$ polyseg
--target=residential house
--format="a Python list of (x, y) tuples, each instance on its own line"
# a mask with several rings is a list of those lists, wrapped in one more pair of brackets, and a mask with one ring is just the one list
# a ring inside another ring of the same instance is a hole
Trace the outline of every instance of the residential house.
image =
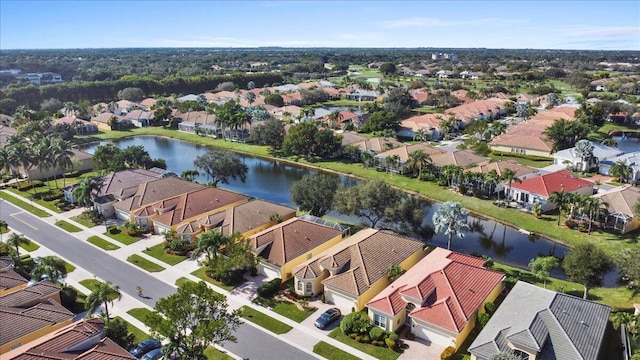
[(72, 154), (71, 158), (72, 162), (72, 168), (63, 169), (58, 166), (49, 168), (41, 168), (33, 165), (25, 172), (24, 168), (20, 167), (15, 169), (22, 178), (27, 177), (32, 180), (40, 180), (59, 176), (68, 171), (74, 171), (85, 172), (93, 169), (93, 155), (76, 149), (71, 149)]
[(147, 98), (143, 100), (138, 104), (143, 110), (148, 111), (156, 104), (157, 100), (153, 98)]
[(227, 236), (239, 233), (245, 238), (274, 225), (279, 222), (285, 221), (292, 218), (297, 214), (295, 209), (261, 200), (257, 199), (227, 209), (224, 211), (210, 214), (180, 226), (176, 229), (178, 236), (186, 240), (193, 240), (203, 232), (211, 230), (216, 230)]
[(336, 306), (346, 313), (353, 310), (358, 311), (363, 309), (368, 301), (390, 284), (387, 274), (389, 268), (395, 264), (405, 271), (414, 265), (426, 255), (423, 243), (387, 232), (374, 229), (366, 228), (349, 237), (310, 259), (294, 269), (294, 284), (296, 293), (304, 296), (317, 295), (323, 292), (325, 301)]
[(199, 100), (199, 96), (194, 94), (188, 94), (181, 97), (177, 98), (177, 101), (181, 103), (183, 102), (190, 101), (197, 101)]
[(302, 108), (298, 106), (294, 105), (278, 107), (269, 112), (274, 118), (285, 121), (288, 121), (295, 118), (299, 118), (302, 112)]
[(42, 336), (72, 323), (74, 314), (60, 304), (60, 287), (49, 281), (45, 280), (19, 290), (6, 293), (0, 297), (0, 357), (5, 358), (6, 353)]
[[(472, 360), (487, 360), (497, 353), (504, 352), (511, 353), (523, 359), (558, 359), (595, 360), (599, 359), (602, 345), (610, 313), (610, 307), (602, 304), (542, 288), (522, 281), (518, 281), (488, 322), (469, 347)], [(608, 358), (612, 354), (606, 354)]]
[(613, 157), (608, 158), (600, 162), (599, 167), (599, 173), (605, 175), (611, 176), (610, 170), (613, 165), (617, 162), (621, 161), (622, 162), (631, 168), (631, 178), (626, 180), (632, 183), (640, 181), (640, 151), (629, 153), (624, 153), (620, 155)]
[(599, 163), (606, 159), (618, 156), (624, 153), (621, 150), (594, 142), (589, 141), (593, 147), (593, 157), (590, 159), (584, 159), (577, 154), (575, 147), (570, 148), (559, 151), (553, 154), (554, 164), (563, 164), (569, 166), (576, 171), (589, 171), (598, 166)]
[(293, 84), (285, 84), (280, 86), (276, 86), (272, 88), (272, 92), (278, 92), (282, 94), (287, 93), (298, 92), (302, 89), (297, 85)]
[(470, 124), (471, 122), (483, 119), (496, 119), (501, 117), (504, 113), (504, 105), (509, 100), (496, 98), (490, 98), (488, 99), (475, 101), (464, 104), (448, 109), (444, 112), (445, 116), (453, 115), (457, 121), (464, 126)]
[(128, 127), (132, 124), (128, 120), (121, 116), (108, 112), (104, 112), (96, 116), (92, 117), (90, 121), (98, 127), (98, 129), (105, 130), (113, 130), (109, 122), (113, 116), (117, 122), (118, 128), (123, 128)]
[(615, 188), (593, 196), (603, 200), (603, 204), (606, 209), (607, 218), (604, 227), (624, 234), (631, 232), (640, 228), (640, 213), (635, 211), (635, 207), (640, 201), (640, 188), (629, 185)]
[(25, 288), (28, 284), (28, 280), (16, 272), (13, 268), (14, 263), (12, 258), (8, 256), (0, 256), (0, 297), (12, 292), (20, 290)]
[(72, 323), (56, 331), (36, 339), (3, 355), (3, 359), (12, 360), (52, 359), (83, 360), (96, 359), (105, 360), (123, 360), (136, 359), (129, 352), (118, 345), (112, 340), (105, 336), (105, 326), (99, 318), (89, 318)]
[(293, 92), (289, 93), (284, 93), (280, 96), (282, 96), (284, 105), (289, 106), (295, 105), (296, 106), (301, 106), (303, 105), (302, 94), (298, 92)]
[(130, 221), (134, 222), (144, 229), (152, 229), (154, 233), (159, 234), (165, 231), (175, 230), (184, 224), (203, 217), (209, 214), (225, 211), (227, 209), (248, 201), (247, 197), (236, 193), (213, 187), (207, 187), (196, 190), (171, 197), (166, 197), (162, 200), (156, 202), (146, 206), (141, 207), (132, 211)]
[(440, 124), (442, 120), (442, 114), (424, 114), (411, 117), (401, 121), (400, 124), (400, 128), (396, 134), (401, 137), (414, 139), (419, 132), (425, 133), (430, 139), (437, 140), (442, 138), (442, 130)]
[(132, 195), (131, 190), (127, 191), (127, 195), (121, 195), (117, 202), (113, 203), (116, 219), (129, 220), (131, 216), (131, 212), (136, 209), (146, 206), (153, 203), (185, 193), (206, 188), (204, 186), (194, 182), (188, 181), (175, 177), (157, 178), (139, 183)]
[[(514, 176), (520, 180), (539, 175), (539, 169), (522, 165), (513, 160), (505, 160), (487, 163), (468, 169), (468, 171), (478, 173), (487, 174), (493, 170), (495, 170), (498, 176), (502, 178), (506, 169), (508, 169), (514, 172)], [(503, 181), (495, 187), (495, 192), (502, 192), (504, 189), (504, 181)]]
[[(134, 195), (139, 185), (149, 181), (168, 176), (175, 176), (175, 174), (168, 172), (159, 172), (142, 169), (132, 169), (130, 170), (124, 170), (108, 174), (99, 178), (102, 183), (100, 190), (96, 194), (96, 198), (94, 201), (94, 206), (99, 213), (106, 217), (114, 216), (113, 203), (127, 198)], [(73, 194), (74, 189), (78, 186), (76, 184), (63, 188), (66, 202), (73, 203), (77, 201)]]
[(484, 268), (484, 259), (450, 251), (442, 248), (436, 248), (399, 278), (377, 295), (367, 304), (369, 316), (373, 319), (374, 325), (393, 332), (403, 325), (408, 326), (410, 332), (434, 346), (459, 348), (474, 327), (478, 312), (483, 312), (485, 303), (496, 299), (503, 289), (504, 274)]
[(54, 126), (60, 124), (67, 124), (73, 128), (76, 135), (84, 135), (93, 134), (98, 132), (98, 126), (95, 124), (89, 121), (74, 117), (63, 117), (53, 121), (52, 125)]
[[(419, 143), (411, 145), (405, 145), (379, 153), (374, 158), (374, 166), (381, 170), (403, 174), (408, 170), (406, 165), (410, 154), (415, 151), (422, 150), (433, 159), (436, 156), (446, 153), (446, 151), (432, 147), (426, 143)], [(394, 158), (394, 162), (390, 160)]]
[(348, 231), (337, 224), (308, 215), (290, 219), (253, 235), (249, 239), (253, 253), (260, 258), (259, 273), (269, 278), (280, 278), (284, 282), (292, 277), (294, 268), (319, 253), (342, 241)]
[(623, 124), (627, 122), (628, 114), (625, 112), (617, 112), (615, 113), (609, 113), (606, 119), (604, 119), (608, 122), (616, 123), (619, 124)]
[(178, 130), (180, 131), (192, 133), (203, 134), (214, 137), (221, 137), (223, 129), (216, 123), (216, 114), (211, 114), (205, 111), (192, 111), (185, 113), (179, 114), (175, 117), (180, 121), (178, 125)]
[(345, 98), (348, 100), (363, 101), (374, 101), (378, 98), (378, 93), (375, 91), (360, 89), (355, 89), (350, 92), (345, 94)]
[(452, 165), (461, 167), (465, 169), (476, 166), (490, 164), (490, 159), (476, 155), (472, 150), (457, 150), (452, 152), (444, 152), (437, 154), (431, 155), (432, 165), (437, 168), (441, 168), (447, 165)]
[(136, 127), (146, 127), (151, 125), (153, 121), (154, 116), (153, 112), (146, 111), (138, 109), (130, 111), (122, 115), (123, 119), (131, 124)]
[(435, 75), (437, 78), (442, 79), (453, 78), (455, 74), (454, 73), (453, 71), (449, 70), (440, 70), (436, 72)]
[(548, 200), (553, 192), (561, 192), (586, 195), (593, 195), (593, 183), (583, 179), (576, 177), (568, 170), (561, 170), (525, 179), (520, 182), (512, 182), (511, 186), (507, 185), (509, 199), (520, 203), (530, 210), (534, 204), (539, 203), (543, 212), (552, 211), (556, 206)]

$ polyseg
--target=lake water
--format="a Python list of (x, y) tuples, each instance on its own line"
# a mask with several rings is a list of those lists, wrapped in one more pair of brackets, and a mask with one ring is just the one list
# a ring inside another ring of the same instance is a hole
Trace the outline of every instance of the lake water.
[(617, 148), (626, 153), (637, 152), (635, 151), (640, 151), (640, 138), (622, 137), (614, 137), (614, 141), (615, 139), (617, 143)]
[[(452, 250), (468, 253), (477, 253), (489, 256), (497, 261), (525, 268), (533, 257), (554, 255), (562, 259), (568, 251), (567, 247), (544, 238), (530, 237), (513, 228), (494, 221), (470, 216), (468, 220), (474, 231), (468, 232), (465, 238), (452, 238)], [(295, 207), (290, 197), (289, 190), (291, 184), (301, 179), (303, 175), (315, 173), (315, 171), (275, 161), (240, 155), (239, 156), (249, 169), (245, 183), (238, 180), (232, 181), (228, 184), (219, 184), (220, 188), (229, 190), (272, 202)], [(193, 162), (197, 156), (207, 152), (207, 147), (174, 139), (150, 136), (141, 136), (118, 140), (114, 142), (120, 149), (135, 145), (142, 145), (152, 158), (161, 158), (166, 161), (168, 169), (180, 175), (183, 171), (194, 169)], [(430, 225), (433, 214), (438, 208), (440, 204), (425, 202), (423, 208), (425, 213), (424, 224)], [(437, 234), (431, 239), (430, 244), (447, 247), (447, 237), (442, 234)], [(613, 271), (605, 279), (605, 284), (610, 286), (615, 285), (616, 275)], [(358, 220), (333, 212), (328, 215), (350, 221)], [(91, 154), (99, 144), (93, 144), (81, 148)], [(558, 270), (553, 275), (563, 277), (562, 271)], [(201, 176), (198, 180), (205, 183), (209, 180)], [(342, 182), (349, 182), (348, 178), (341, 176)]]

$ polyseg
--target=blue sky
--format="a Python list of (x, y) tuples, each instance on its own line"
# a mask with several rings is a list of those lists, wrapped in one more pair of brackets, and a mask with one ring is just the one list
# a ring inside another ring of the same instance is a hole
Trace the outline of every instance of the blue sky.
[(411, 47), (577, 49), (600, 50), (640, 50), (640, 2), (636, 1), (471, 1), (248, 1), (52, 1), (32, 1), (0, 0), (0, 49), (155, 47), (246, 47), (269, 46), (300, 47)]

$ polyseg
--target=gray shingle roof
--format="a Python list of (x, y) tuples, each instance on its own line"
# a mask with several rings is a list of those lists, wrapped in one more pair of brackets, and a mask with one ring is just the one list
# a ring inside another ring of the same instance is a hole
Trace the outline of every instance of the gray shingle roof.
[(573, 359), (596, 360), (598, 356), (610, 311), (608, 306), (564, 294), (557, 293), (522, 282), (518, 282), (482, 331), (470, 346), (468, 350), (480, 360), (485, 359), (498, 352), (510, 350), (507, 343), (539, 350), (538, 359)]

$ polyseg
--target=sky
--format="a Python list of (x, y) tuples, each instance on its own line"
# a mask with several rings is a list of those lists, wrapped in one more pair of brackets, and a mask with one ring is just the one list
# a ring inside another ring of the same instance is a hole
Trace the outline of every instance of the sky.
[(165, 47), (221, 47), (226, 48), (275, 46), (288, 47), (366, 47), (509, 48), (610, 50), (640, 50), (640, 1), (492, 1), (283, 1), (125, 1), (121, 0), (101, 1), (58, 1), (0, 0), (0, 49), (116, 48)]

